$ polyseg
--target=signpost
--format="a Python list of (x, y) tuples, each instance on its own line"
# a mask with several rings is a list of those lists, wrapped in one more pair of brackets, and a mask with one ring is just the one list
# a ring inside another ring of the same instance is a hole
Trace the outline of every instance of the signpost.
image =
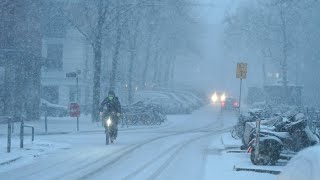
[(258, 162), (259, 158), (259, 154), (260, 142), (259, 144), (260, 140), (260, 127), (261, 121), (262, 120), (258, 119), (256, 121), (256, 136), (255, 145), (255, 149), (254, 154), (255, 152), (255, 157), (254, 161), (257, 162)]
[(77, 119), (77, 131), (79, 131), (79, 123), (80, 111), (80, 107), (78, 103), (70, 103), (70, 117), (76, 117)]
[(240, 112), (241, 102), (242, 86), (242, 79), (246, 79), (247, 73), (247, 63), (237, 63), (236, 76), (236, 78), (240, 79), (240, 88), (239, 103), (239, 114)]
[(78, 102), (74, 103), (70, 103), (70, 117), (77, 117), (77, 131), (79, 131), (79, 122), (80, 112), (80, 108), (79, 101), (80, 103), (79, 96), (79, 80), (78, 75), (82, 72), (79, 70), (75, 71), (77, 72), (72, 72), (66, 73), (66, 77), (71, 78), (76, 78), (76, 101)]

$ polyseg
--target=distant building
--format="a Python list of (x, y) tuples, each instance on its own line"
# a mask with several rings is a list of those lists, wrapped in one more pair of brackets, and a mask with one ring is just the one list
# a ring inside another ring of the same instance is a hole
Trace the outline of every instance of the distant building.
[(286, 87), (285, 87), (281, 85), (267, 85), (263, 87), (265, 88), (264, 89), (266, 101), (269, 104), (276, 105), (283, 104), (301, 107), (302, 105), (302, 93), (303, 87), (301, 86), (289, 85)]
[(62, 14), (55, 12), (50, 12), (51, 8), (48, 8), (48, 16), (43, 19), (45, 24), (44, 32), (44, 36), (42, 40), (42, 55), (45, 59), (41, 71), (42, 75), (41, 80), (41, 97), (51, 103), (68, 106), (70, 102), (76, 102), (76, 82), (75, 78), (67, 78), (66, 73), (70, 72), (81, 71), (79, 78), (79, 91), (80, 103), (84, 109), (89, 108), (91, 98), (90, 77), (89, 71), (91, 64), (89, 60), (90, 54), (90, 48), (88, 44), (77, 30), (69, 26)]

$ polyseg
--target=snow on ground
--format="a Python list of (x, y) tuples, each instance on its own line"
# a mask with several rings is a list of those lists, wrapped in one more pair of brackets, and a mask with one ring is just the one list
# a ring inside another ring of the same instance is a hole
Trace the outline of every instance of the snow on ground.
[[(175, 166), (186, 165), (195, 158), (202, 157), (203, 150), (194, 145), (192, 139), (208, 134), (210, 128), (216, 129), (219, 125), (216, 121), (217, 117), (216, 112), (212, 107), (205, 107), (200, 110), (196, 111), (191, 115), (176, 115), (168, 117), (168, 122), (160, 126), (132, 127), (120, 129), (118, 139), (116, 143), (110, 146), (104, 145), (104, 135), (102, 127), (98, 127), (96, 131), (84, 131), (76, 133), (40, 135), (36, 135), (36, 140), (40, 142), (57, 142), (70, 145), (69, 149), (60, 149), (53, 151), (47, 156), (40, 156), (33, 159), (30, 164), (23, 164), (19, 167), (19, 160), (10, 165), (17, 165), (4, 170), (4, 165), (0, 167), (4, 173), (0, 173), (0, 177), (6, 177), (10, 179), (19, 179), (26, 176), (30, 179), (38, 178), (47, 179), (66, 177), (73, 179), (84, 176), (88, 174), (92, 177), (99, 179), (111, 174), (115, 177), (129, 176), (133, 173), (129, 171), (139, 172), (134, 177), (140, 178), (150, 174), (141, 173), (139, 169), (147, 165), (150, 171), (157, 170), (165, 163), (173, 157), (177, 152), (181, 153), (176, 162), (165, 171), (171, 172), (176, 169)], [(60, 121), (62, 127), (57, 127), (57, 129), (63, 130), (71, 124), (61, 118)], [(190, 156), (187, 162), (180, 163), (180, 160), (187, 159), (184, 157), (193, 152), (195, 155)], [(202, 159), (200, 158), (197, 162), (201, 170)], [(158, 176), (170, 176), (170, 173), (162, 173)], [(208, 141), (203, 141), (202, 145), (208, 146)], [(100, 170), (98, 169), (107, 165), (107, 168)], [(13, 155), (17, 151), (16, 149), (11, 151)], [(27, 136), (26, 141), (31, 137)], [(109, 164), (114, 162), (114, 166)], [(111, 168), (115, 171), (110, 172)], [(124, 174), (124, 168), (127, 169)], [(194, 177), (198, 177), (195, 173)], [(159, 161), (155, 161), (159, 158)]]
[(11, 152), (7, 154), (7, 139), (1, 138), (0, 139), (0, 158), (1, 156), (0, 163), (0, 173), (3, 172), (32, 163), (33, 161), (42, 156), (48, 156), (49, 154), (54, 152), (60, 149), (67, 149), (71, 147), (68, 144), (51, 142), (43, 140), (37, 140), (33, 142), (29, 139), (25, 139), (24, 142), (24, 148), (20, 150), (20, 141), (18, 137), (13, 137), (12, 139)]
[[(235, 154), (227, 153), (225, 150), (239, 146), (239, 142), (232, 140), (228, 132), (236, 120), (234, 113), (221, 113), (218, 108), (211, 106), (207, 106), (189, 115), (176, 115), (168, 117), (168, 122), (159, 126), (132, 127), (120, 129), (118, 138), (115, 144), (108, 146), (104, 145), (104, 134), (101, 126), (91, 124), (92, 129), (85, 131), (69, 133), (54, 133), (47, 135), (36, 135), (36, 141), (30, 144), (30, 136), (26, 136), (26, 148), (21, 150), (18, 147), (17, 138), (14, 141), (15, 146), (10, 154), (5, 153), (5, 147), (1, 147), (1, 157), (14, 158), (22, 156), (23, 159), (19, 159), (7, 165), (0, 165), (0, 177), (7, 179), (99, 179), (141, 179), (239, 179), (243, 178), (250, 179), (276, 179), (273, 175), (248, 172), (237, 172), (232, 169), (234, 164), (241, 164), (249, 165), (250, 161), (246, 154)], [(72, 124), (66, 119), (61, 118), (56, 120), (60, 122), (55, 124), (56, 132), (64, 132), (66, 128), (70, 128)], [(0, 142), (6, 142), (3, 136)]]
[[(76, 132), (77, 130), (76, 118), (72, 117), (48, 117), (48, 122), (47, 126), (49, 135), (50, 134), (55, 134), (60, 133), (58, 134)], [(81, 116), (79, 120), (79, 127), (80, 131), (89, 131), (96, 130), (100, 129), (100, 124), (96, 123), (92, 123), (90, 120), (90, 117), (86, 116)], [(45, 122), (43, 117), (38, 121), (25, 121), (25, 124), (33, 126), (35, 129), (35, 133), (41, 135), (41, 134), (45, 134)], [(7, 126), (6, 124), (2, 124), (1, 126), (0, 124), (0, 131), (1, 135), (6, 134), (7, 132)], [(20, 125), (20, 123), (15, 123), (14, 129), (15, 133), (19, 133)], [(32, 132), (28, 129), (26, 129), (24, 133), (29, 134)]]
[(227, 133), (220, 135), (213, 138), (212, 142), (209, 146), (207, 150), (207, 157), (205, 179), (217, 179), (223, 177), (224, 180), (235, 180), (235, 179), (239, 180), (243, 179), (248, 180), (276, 180), (276, 175), (258, 173), (254, 172), (236, 171), (235, 172), (234, 167), (249, 168), (253, 168), (275, 170), (280, 170), (284, 167), (280, 166), (256, 166), (251, 164), (250, 158), (250, 154), (243, 152), (239, 151), (241, 144), (240, 140), (236, 140), (231, 137), (230, 133)]
[(317, 146), (308, 148), (300, 152), (292, 159), (290, 161), (281, 174), (279, 175), (278, 180), (319, 180), (320, 178), (320, 173), (319, 169), (320, 165), (320, 147), (319, 145)]
[[(33, 126), (35, 129), (35, 134), (38, 135), (42, 135), (63, 134), (78, 133), (77, 130), (76, 118), (72, 117), (48, 117), (48, 122), (47, 126), (48, 130), (48, 133), (45, 133), (45, 127), (44, 118), (40, 118), (42, 119), (38, 121), (25, 121), (25, 124)], [(97, 132), (102, 131), (102, 127), (101, 122), (97, 122), (95, 123), (91, 122), (91, 117), (89, 116), (81, 116), (79, 120), (79, 133), (93, 132)], [(148, 126), (133, 126), (125, 127), (127, 126), (122, 127), (121, 123), (118, 128), (121, 130), (144, 129), (151, 129), (168, 126), (168, 123), (172, 123), (172, 121), (167, 121), (163, 123), (162, 122), (161, 126), (156, 125)], [(5, 124), (0, 124), (0, 136), (6, 136), (7, 132), (7, 125)], [(15, 123), (14, 130), (14, 134), (19, 134), (20, 124), (21, 123)], [(31, 135), (31, 131), (30, 129), (26, 129), (24, 134)]]

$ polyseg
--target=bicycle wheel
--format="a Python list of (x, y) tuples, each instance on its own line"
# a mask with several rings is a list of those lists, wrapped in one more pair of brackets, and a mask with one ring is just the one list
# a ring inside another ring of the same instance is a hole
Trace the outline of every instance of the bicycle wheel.
[(231, 131), (231, 136), (235, 139), (239, 139), (237, 132), (237, 129), (236, 131), (235, 126)]
[(106, 142), (106, 145), (109, 145), (110, 141), (110, 138), (108, 130), (105, 131), (106, 139), (105, 138)]

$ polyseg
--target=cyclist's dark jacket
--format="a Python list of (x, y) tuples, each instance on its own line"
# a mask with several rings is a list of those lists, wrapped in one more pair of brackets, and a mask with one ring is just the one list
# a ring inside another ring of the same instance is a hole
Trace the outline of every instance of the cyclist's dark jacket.
[(111, 100), (108, 98), (110, 97), (106, 97), (102, 102), (100, 106), (100, 112), (102, 112), (104, 111), (104, 107), (106, 107), (106, 112), (103, 112), (109, 114), (110, 113), (114, 112), (115, 113), (121, 113), (121, 106), (119, 101), (117, 97), (115, 97)]

